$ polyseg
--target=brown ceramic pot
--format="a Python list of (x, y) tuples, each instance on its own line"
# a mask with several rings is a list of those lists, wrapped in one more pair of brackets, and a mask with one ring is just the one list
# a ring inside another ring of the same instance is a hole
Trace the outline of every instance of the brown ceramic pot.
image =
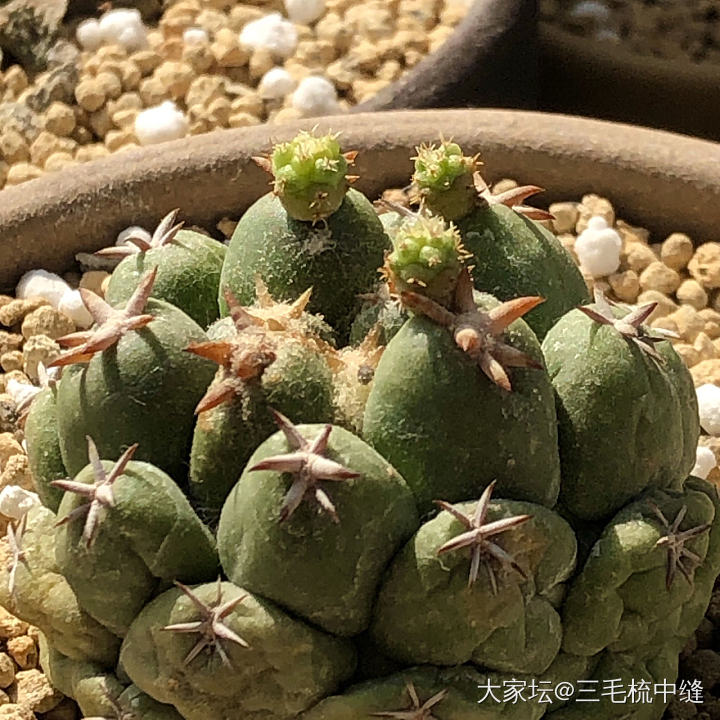
[(720, 140), (720, 67), (642, 56), (625, 48), (577, 36), (550, 24), (539, 23), (540, 97), (538, 107), (544, 110), (557, 111), (635, 123)]
[[(689, 231), (699, 242), (715, 238), (717, 231), (717, 209), (720, 204), (720, 144), (652, 130), (578, 118), (527, 112), (492, 110), (445, 110), (362, 114), (324, 119), (318, 126), (342, 131), (344, 147), (359, 150), (356, 169), (361, 178), (356, 187), (374, 198), (386, 187), (405, 185), (411, 172), (411, 156), (419, 142), (437, 139), (440, 134), (455, 138), (467, 152), (481, 151), (488, 179), (512, 177), (548, 188), (543, 201), (577, 198), (590, 190), (610, 197), (624, 218), (661, 234), (676, 230)], [(93, 250), (113, 242), (116, 232), (131, 224), (151, 226), (165, 213), (178, 206), (184, 218), (210, 228), (225, 215), (237, 216), (268, 189), (268, 178), (252, 160), (252, 156), (268, 151), (273, 142), (291, 137), (300, 127), (311, 128), (315, 121), (222, 131), (165, 144), (126, 152), (0, 191), (0, 290), (11, 290), (22, 272), (40, 267), (55, 271), (67, 270), (78, 250)]]

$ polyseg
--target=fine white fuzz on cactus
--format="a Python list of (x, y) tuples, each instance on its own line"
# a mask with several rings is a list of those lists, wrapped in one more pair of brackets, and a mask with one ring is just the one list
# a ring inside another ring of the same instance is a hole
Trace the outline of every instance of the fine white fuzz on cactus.
[(281, 67), (274, 67), (264, 74), (257, 88), (262, 98), (272, 100), (281, 99), (290, 94), (295, 88), (297, 84), (295, 80), (287, 70)]
[(696, 459), (696, 463), (690, 474), (699, 478), (706, 479), (710, 473), (717, 465), (717, 460), (712, 450), (705, 446), (699, 445), (697, 449)]
[(720, 387), (713, 384), (706, 383), (696, 389), (700, 421), (701, 427), (710, 435), (720, 435)]
[(339, 110), (336, 87), (324, 77), (317, 76), (310, 76), (302, 80), (292, 96), (292, 106), (306, 117), (336, 114)]
[(313, 23), (321, 18), (325, 12), (326, 8), (326, 4), (325, 0), (284, 0), (285, 9), (289, 19), (298, 24), (304, 25), (308, 25)]
[(114, 43), (122, 45), (127, 51), (134, 51), (144, 48), (147, 44), (147, 29), (143, 23), (140, 12), (136, 9), (124, 8), (118, 8), (107, 12), (99, 19), (99, 28), (104, 44), (110, 44)]
[(64, 279), (58, 275), (41, 269), (29, 271), (22, 276), (16, 288), (16, 297), (20, 299), (24, 299), (32, 297), (39, 297), (45, 299), (56, 309), (60, 301), (64, 294), (71, 289)]
[(134, 128), (135, 134), (141, 145), (149, 145), (184, 138), (189, 129), (189, 123), (183, 112), (178, 109), (172, 101), (167, 100), (159, 105), (142, 111), (136, 118)]
[(620, 252), (623, 244), (620, 236), (613, 228), (609, 227), (605, 219), (599, 216), (594, 216), (588, 221), (588, 226), (578, 237), (574, 246), (582, 269), (595, 278), (609, 275), (617, 271), (620, 264)]
[(243, 27), (239, 37), (241, 45), (251, 50), (267, 50), (278, 58), (287, 58), (295, 51), (298, 41), (297, 31), (293, 23), (283, 17), (278, 13), (272, 13), (248, 23)]

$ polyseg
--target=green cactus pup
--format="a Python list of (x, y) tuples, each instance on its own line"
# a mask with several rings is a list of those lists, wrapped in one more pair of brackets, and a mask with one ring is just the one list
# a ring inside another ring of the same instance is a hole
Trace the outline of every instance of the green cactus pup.
[[(315, 425), (294, 426), (287, 418), (275, 413), (281, 431), (264, 442), (253, 455), (243, 475), (225, 503), (218, 528), (218, 546), (224, 570), (232, 581), (269, 599), (327, 631), (344, 636), (354, 635), (366, 629), (380, 578), (391, 557), (419, 525), (412, 492), (391, 465), (357, 437), (339, 427)], [(289, 491), (284, 473), (293, 475)]]
[(195, 407), (211, 381), (214, 372), (213, 363), (184, 351), (188, 344), (207, 339), (202, 329), (180, 310), (161, 300), (149, 299), (156, 270), (146, 274), (132, 297), (122, 309), (113, 308), (92, 292), (81, 289), (82, 298), (97, 323), (94, 329), (60, 338), (60, 343), (71, 348), (50, 365), (55, 366), (73, 365), (64, 371), (57, 392), (58, 428), (63, 461), (69, 473), (75, 476), (87, 463), (86, 435), (92, 435), (102, 457), (117, 457), (131, 444), (141, 440), (138, 458), (152, 463), (169, 474), (178, 482), (184, 483), (187, 473), (186, 456), (191, 443)]
[[(568, 578), (574, 569), (576, 551), (575, 536), (568, 524), (552, 511), (539, 505), (507, 500), (490, 501), (494, 483), (487, 488), (478, 502), (454, 506), (439, 502), (444, 511), (423, 526), (392, 562), (374, 609), (371, 636), (384, 652), (404, 663), (431, 663), (437, 665), (454, 665), (469, 662), (503, 671), (541, 674), (549, 667), (560, 649), (562, 634), (560, 617), (548, 598), (554, 596), (554, 589)], [(469, 563), (465, 551), (470, 550)]]
[(144, 274), (151, 269), (157, 267), (157, 274), (152, 293), (152, 297), (166, 301), (182, 310), (205, 329), (219, 316), (218, 291), (221, 271), (226, 252), (226, 246), (210, 237), (193, 231), (182, 230), (183, 222), (176, 223), (178, 210), (174, 210), (163, 218), (149, 242), (141, 238), (130, 237), (125, 245), (98, 250), (97, 255), (123, 258), (112, 274), (106, 293), (107, 302), (114, 305), (127, 301), (132, 295)]
[[(336, 136), (315, 137), (302, 131), (293, 141), (276, 146), (271, 158), (261, 163), (276, 176), (274, 191), (261, 198), (244, 213), (231, 239), (221, 277), (221, 288), (229, 287), (244, 305), (254, 301), (254, 280), (257, 273), (261, 275), (274, 297), (286, 300), (294, 299), (306, 288), (313, 287), (313, 298), (308, 308), (310, 312), (322, 314), (326, 320), (342, 337), (346, 337), (357, 306), (357, 294), (372, 291), (388, 240), (373, 206), (361, 193), (348, 188), (347, 168), (348, 156), (341, 153)], [(220, 301), (221, 312), (226, 313), (225, 301), (221, 294)]]
[(402, 293), (403, 304), (424, 315), (410, 319), (387, 346), (378, 365), (365, 410), (362, 436), (400, 472), (415, 494), (421, 513), (432, 509), (432, 501), (440, 496), (451, 502), (477, 498), (492, 479), (498, 479), (498, 494), (550, 506), (556, 502), (560, 480), (556, 421), (552, 386), (543, 366), (539, 345), (532, 331), (518, 318), (542, 299), (524, 298), (500, 304), (491, 297), (478, 295), (480, 306), (476, 304), (468, 271), (463, 271), (457, 285), (454, 310), (449, 310), (416, 293)]
[(290, 617), (268, 602), (230, 583), (220, 581), (191, 588), (183, 586), (168, 590), (145, 607), (134, 621), (121, 649), (120, 663), (136, 686), (159, 702), (173, 705), (186, 720), (238, 720), (291, 719), (334, 690), (352, 674), (355, 654), (347, 642), (334, 638)]
[(697, 402), (690, 374), (669, 343), (647, 333), (642, 324), (655, 307), (655, 303), (646, 304), (631, 312), (609, 304), (601, 293), (597, 293), (595, 305), (571, 311), (561, 319), (545, 338), (543, 349), (557, 399), (560, 454), (563, 480), (560, 501), (571, 514), (583, 520), (606, 519), (648, 487), (675, 487), (683, 481), (694, 464), (699, 430)]
[[(563, 608), (564, 650), (579, 655), (594, 655), (606, 649), (616, 652), (634, 652), (642, 646), (663, 646), (668, 638), (680, 636), (680, 647), (686, 639), (681, 636), (694, 632), (695, 627), (683, 621), (683, 608), (689, 603), (694, 604), (695, 587), (694, 576), (700, 568), (714, 577), (720, 569), (717, 545), (720, 541), (720, 524), (709, 484), (693, 481), (682, 494), (656, 490), (623, 508), (607, 526), (588, 557), (582, 570), (571, 584)], [(703, 602), (710, 601), (704, 577), (699, 588)]]
[(526, 295), (541, 295), (547, 301), (529, 313), (526, 320), (541, 340), (558, 319), (570, 309), (588, 300), (587, 288), (580, 272), (571, 257), (554, 235), (536, 221), (553, 218), (549, 213), (523, 204), (526, 199), (542, 189), (535, 186), (522, 186), (494, 196), (476, 169), (476, 158), (463, 157), (456, 143), (442, 142), (438, 148), (433, 145), (418, 148), (413, 179), (415, 191), (430, 211), (456, 223), (466, 251), (472, 254), (474, 269), (473, 275), (476, 287), (503, 300)]
[(19, 523), (9, 525), (7, 539), (0, 542), (0, 605), (18, 617), (39, 628), (57, 650), (70, 658), (95, 663), (105, 668), (114, 666), (120, 640), (95, 620), (81, 607), (75, 594), (56, 564), (54, 534), (55, 514), (43, 506), (31, 508)]
[(33, 397), (24, 421), (24, 431), (27, 444), (28, 463), (34, 480), (36, 489), (42, 503), (56, 513), (62, 497), (62, 491), (51, 486), (52, 481), (67, 477), (67, 472), (63, 463), (58, 430), (56, 405), (57, 381), (55, 377), (50, 375), (41, 362), (38, 369), (40, 383), (43, 389)]
[[(92, 439), (88, 438), (89, 465), (72, 480), (55, 481), (56, 486), (66, 491), (60, 507), (55, 549), (58, 565), (86, 611), (117, 635), (124, 635), (132, 619), (163, 584), (168, 585), (175, 577), (194, 583), (213, 576), (219, 568), (214, 539), (209, 531), (198, 519), (186, 498), (171, 478), (150, 464), (130, 461), (137, 446), (131, 446), (115, 464), (100, 459)], [(84, 517), (84, 523), (74, 522)]]
[(188, 346), (188, 350), (219, 363), (221, 367), (196, 411), (199, 415), (194, 433), (190, 461), (190, 492), (206, 519), (215, 523), (228, 494), (238, 480), (251, 454), (276, 429), (268, 408), (274, 407), (308, 422), (328, 421), (333, 415), (332, 378), (327, 358), (335, 354), (334, 349), (312, 333), (313, 324), (303, 310), (311, 295), (308, 291), (291, 304), (274, 303), (268, 296), (259, 308), (242, 308), (233, 295), (227, 290), (226, 297), (232, 316), (213, 328), (213, 341)]

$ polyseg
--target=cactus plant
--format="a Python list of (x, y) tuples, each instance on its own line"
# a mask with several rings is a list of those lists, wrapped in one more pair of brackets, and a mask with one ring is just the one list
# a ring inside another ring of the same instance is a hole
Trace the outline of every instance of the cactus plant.
[(526, 199), (542, 190), (536, 186), (522, 186), (494, 195), (477, 170), (477, 157), (464, 157), (457, 143), (443, 141), (439, 146), (427, 145), (418, 148), (413, 179), (415, 193), (429, 210), (455, 222), (467, 251), (473, 255), (474, 279), (477, 288), (495, 295), (501, 301), (524, 295), (541, 295), (547, 301), (527, 314), (526, 320), (541, 340), (550, 328), (565, 312), (588, 300), (585, 282), (569, 254), (551, 232), (537, 221), (553, 219), (548, 212), (522, 204)]
[[(494, 197), (475, 176), (478, 162), (450, 143), (419, 153), (416, 181), (426, 209), (385, 213), (392, 249), (368, 201), (352, 189), (336, 139), (304, 135), (262, 162), (276, 173), (276, 195), (262, 199), (242, 217), (225, 262), (219, 294), (224, 314), (204, 331), (182, 308), (152, 293), (179, 238), (126, 258), (127, 268), (143, 256), (154, 265), (115, 306), (84, 289), (80, 293), (97, 324), (59, 340), (66, 350), (53, 364), (64, 372), (36, 394), (25, 423), (29, 457), (43, 505), (10, 522), (0, 546), (0, 604), (40, 629), (43, 666), (56, 687), (77, 700), (85, 717), (130, 720), (356, 720), (361, 717), (419, 720), (660, 719), (663, 700), (630, 708), (604, 697), (589, 705), (577, 693), (544, 703), (541, 687), (614, 678), (661, 683), (677, 678), (679, 654), (705, 614), (720, 567), (720, 495), (708, 482), (690, 477), (699, 429), (692, 379), (666, 338), (643, 327), (653, 305), (633, 309), (612, 305), (599, 293), (594, 304), (569, 309), (584, 298), (544, 230), (516, 210), (529, 188)], [(202, 251), (181, 256), (199, 276), (207, 271)], [(514, 701), (509, 690), (524, 683), (537, 694)], [(456, 217), (463, 243), (453, 227), (429, 210)], [(156, 234), (175, 232), (172, 217)]]

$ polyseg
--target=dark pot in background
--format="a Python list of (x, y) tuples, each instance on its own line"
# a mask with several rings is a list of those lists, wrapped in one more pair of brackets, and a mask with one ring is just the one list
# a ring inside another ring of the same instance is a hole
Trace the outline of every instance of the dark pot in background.
[(494, 110), (444, 110), (359, 114), (273, 126), (228, 130), (126, 152), (3, 190), (0, 194), (0, 290), (11, 291), (22, 273), (35, 267), (62, 272), (70, 268), (76, 251), (92, 251), (113, 242), (116, 234), (130, 224), (153, 226), (168, 211), (179, 206), (183, 218), (211, 229), (222, 216), (238, 216), (268, 189), (268, 179), (251, 157), (268, 151), (273, 142), (291, 138), (301, 128), (318, 127), (342, 132), (344, 147), (359, 150), (356, 167), (359, 189), (374, 198), (386, 187), (406, 185), (412, 169), (411, 160), (416, 144), (437, 139), (440, 133), (453, 137), (469, 152), (481, 151), (489, 181), (509, 177), (547, 187), (543, 202), (578, 198), (590, 190), (608, 196), (622, 217), (661, 235), (680, 229), (703, 241), (716, 235), (717, 208), (720, 204), (720, 145), (659, 131), (579, 118), (529, 112)]

